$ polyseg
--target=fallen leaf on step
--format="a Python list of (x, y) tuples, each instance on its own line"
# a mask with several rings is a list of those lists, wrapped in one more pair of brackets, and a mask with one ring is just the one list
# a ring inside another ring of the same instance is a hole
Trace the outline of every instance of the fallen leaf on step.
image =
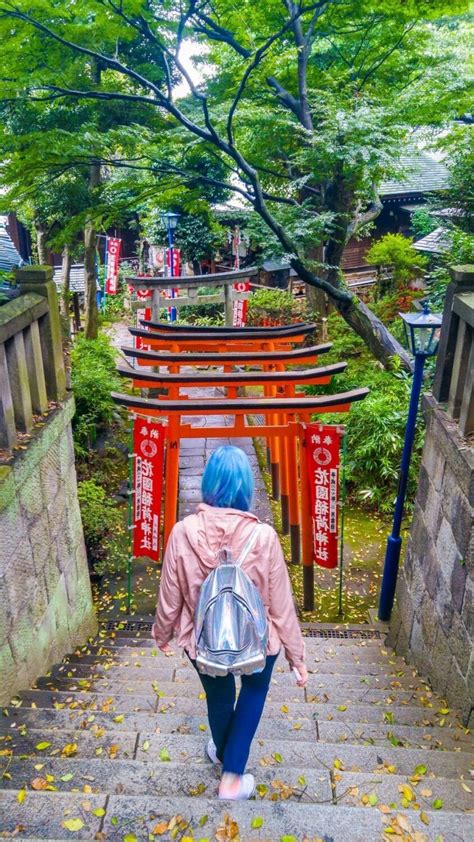
[(168, 822), (164, 821), (166, 822), (160, 822), (156, 825), (154, 827), (151, 831), (152, 834), (157, 836), (162, 835), (168, 831)]
[(24, 802), (26, 795), (26, 790), (27, 789), (23, 788), (18, 792), (17, 796), (17, 800), (19, 804), (22, 804)]
[(31, 782), (31, 787), (35, 790), (39, 791), (47, 789), (48, 785), (47, 779), (39, 777), (35, 777)]
[(76, 832), (81, 830), (84, 826), (84, 822), (79, 818), (70, 818), (62, 822), (62, 826), (66, 829), (72, 832)]
[(237, 823), (227, 814), (224, 817), (224, 822), (218, 829), (215, 835), (217, 842), (228, 842), (235, 839), (239, 837), (239, 828)]
[(62, 749), (61, 753), (65, 756), (67, 757), (75, 755), (77, 753), (78, 747), (76, 743), (69, 743), (71, 744), (66, 744)]

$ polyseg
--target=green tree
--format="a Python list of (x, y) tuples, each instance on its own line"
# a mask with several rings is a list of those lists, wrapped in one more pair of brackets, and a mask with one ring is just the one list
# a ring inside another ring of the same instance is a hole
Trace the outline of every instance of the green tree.
[(381, 295), (393, 290), (393, 287), (406, 288), (410, 282), (423, 276), (426, 271), (428, 260), (426, 256), (419, 253), (413, 246), (412, 240), (400, 234), (393, 234), (389, 233), (374, 243), (368, 251), (365, 258), (368, 263), (389, 272), (388, 278), (381, 277), (380, 282), (381, 287), (379, 291)]
[[(440, 123), (464, 110), (467, 98), (460, 55), (466, 40), (463, 21), (457, 17), (469, 5), (461, 0), (365, 0), (270, 1), (260, 5), (244, 0), (237, 6), (228, 0), (188, 0), (179, 6), (171, 0), (158, 3), (141, 0), (87, 0), (71, 13), (69, 4), (38, 0), (17, 0), (15, 7), (2, 0), (0, 7), (4, 32), (13, 41), (30, 39), (33, 29), (42, 36), (43, 48), (55, 54), (70, 51), (85, 63), (98, 62), (102, 69), (100, 83), (92, 86), (85, 71), (78, 79), (53, 78), (47, 69), (34, 68), (39, 96), (91, 101), (114, 101), (127, 108), (134, 103), (158, 111), (166, 124), (159, 137), (145, 138), (129, 162), (161, 179), (166, 190), (180, 189), (188, 183), (231, 188), (251, 203), (304, 282), (326, 294), (347, 322), (385, 365), (397, 353), (408, 368), (409, 358), (382, 323), (346, 289), (339, 265), (346, 242), (381, 211), (377, 187), (383, 177), (395, 173), (397, 160), (411, 125)], [(187, 39), (206, 51), (207, 79), (195, 84), (181, 58), (181, 47)], [(198, 154), (193, 165), (184, 152), (200, 147), (211, 149), (228, 170), (224, 182), (200, 171)], [(173, 90), (176, 77), (188, 84), (189, 97), (176, 101)]]

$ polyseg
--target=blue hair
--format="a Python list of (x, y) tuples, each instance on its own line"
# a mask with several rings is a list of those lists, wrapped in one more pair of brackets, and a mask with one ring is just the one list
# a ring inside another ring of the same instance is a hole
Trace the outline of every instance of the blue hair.
[(221, 446), (211, 456), (206, 465), (202, 479), (201, 488), (203, 501), (209, 505), (222, 508), (234, 508), (243, 511), (249, 510), (254, 492), (254, 479), (249, 461), (245, 453), (239, 448), (232, 446)]

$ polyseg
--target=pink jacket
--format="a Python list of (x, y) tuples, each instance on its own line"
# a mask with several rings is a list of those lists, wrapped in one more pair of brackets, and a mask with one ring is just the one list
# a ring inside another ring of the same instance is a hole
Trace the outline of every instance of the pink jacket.
[[(218, 550), (224, 547), (229, 548), (236, 559), (259, 519), (255, 515), (229, 508), (218, 508), (202, 503), (197, 506), (196, 512), (175, 525), (170, 535), (164, 559), (153, 633), (157, 645), (167, 644), (176, 633), (178, 646), (183, 647), (193, 659), (196, 654), (193, 619), (201, 584), (216, 565)], [(288, 573), (277, 534), (271, 526), (262, 524), (257, 538), (242, 566), (257, 587), (265, 604), (269, 627), (268, 654), (277, 654), (282, 646), (291, 667), (299, 667), (304, 663), (305, 653), (304, 642), (296, 615)]]

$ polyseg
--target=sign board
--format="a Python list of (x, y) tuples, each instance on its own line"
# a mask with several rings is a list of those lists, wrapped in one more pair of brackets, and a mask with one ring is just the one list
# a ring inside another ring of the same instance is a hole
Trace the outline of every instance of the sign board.
[[(233, 326), (240, 327), (246, 327), (247, 309), (248, 302), (245, 298), (244, 300), (238, 300), (233, 302)], [(233, 289), (238, 292), (248, 292), (250, 289), (250, 280), (243, 280), (245, 281), (238, 282), (233, 285)]]
[(132, 553), (133, 557), (145, 556), (157, 562), (159, 561), (160, 538), (164, 465), (164, 444), (166, 433), (166, 426), (135, 417), (133, 429), (133, 492), (133, 540)]
[(340, 443), (344, 428), (330, 425), (311, 424), (306, 426), (305, 435), (308, 474), (310, 486), (311, 514), (313, 529), (313, 556), (315, 564), (327, 568), (336, 568), (338, 563), (338, 502), (340, 451)]
[(121, 239), (112, 237), (107, 237), (106, 244), (106, 274), (105, 291), (107, 295), (113, 295), (117, 294), (118, 288), (118, 279), (119, 259), (121, 243)]

